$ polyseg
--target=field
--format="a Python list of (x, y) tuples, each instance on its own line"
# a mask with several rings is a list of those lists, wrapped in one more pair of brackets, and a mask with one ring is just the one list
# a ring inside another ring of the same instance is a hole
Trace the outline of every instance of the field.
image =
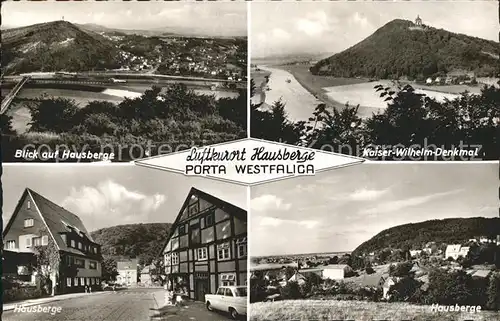
[(314, 320), (354, 320), (358, 321), (389, 320), (399, 321), (403, 320), (422, 321), (464, 321), (468, 320), (479, 321), (489, 321), (498, 320), (500, 316), (500, 312), (482, 311), (478, 313), (460, 312), (437, 312), (431, 311), (431, 306), (425, 306), (402, 303), (369, 302), (359, 301), (312, 300), (285, 300), (287, 301), (267, 302), (254, 303), (250, 305), (250, 321), (259, 321)]

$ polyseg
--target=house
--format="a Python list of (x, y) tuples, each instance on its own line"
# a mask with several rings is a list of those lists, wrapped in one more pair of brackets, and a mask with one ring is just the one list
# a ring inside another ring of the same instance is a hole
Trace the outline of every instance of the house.
[(134, 259), (123, 260), (117, 261), (117, 270), (118, 274), (116, 278), (117, 283), (128, 286), (137, 286), (137, 276), (138, 260), (134, 258)]
[(299, 273), (300, 273), (305, 276), (309, 276), (310, 275), (315, 274), (322, 278), (323, 278), (323, 273), (324, 269), (322, 267), (319, 267), (315, 268), (309, 268), (299, 269)]
[(455, 260), (460, 256), (465, 258), (469, 252), (470, 248), (471, 247), (464, 247), (459, 244), (450, 244), (452, 245), (447, 245), (445, 252), (445, 259), (452, 258)]
[(389, 292), (391, 287), (399, 282), (399, 278), (397, 277), (387, 277), (389, 278), (385, 279), (383, 286), (383, 298), (387, 300), (388, 298), (389, 300), (390, 296)]
[(305, 276), (304, 276), (298, 272), (296, 272), (293, 276), (288, 279), (288, 282), (295, 282), (299, 284), (300, 285), (302, 285), (306, 283), (306, 280)]
[(348, 265), (344, 264), (330, 264), (332, 265), (323, 266), (323, 278), (328, 279), (337, 280), (344, 279), (346, 274), (352, 272), (352, 268)]
[(143, 285), (147, 286), (151, 286), (153, 283), (151, 277), (151, 272), (154, 268), (154, 265), (147, 265), (141, 270), (140, 275), (140, 283)]
[(491, 270), (478, 270), (473, 273), (472, 272), (472, 277), (487, 278), (489, 277), (492, 272)]
[(408, 252), (410, 252), (410, 256), (411, 258), (415, 258), (423, 251), (421, 250), (411, 250)]
[[(3, 232), (4, 250), (20, 253), (19, 257), (26, 253), (35, 254), (35, 248), (49, 246), (59, 253), (59, 259), (61, 263), (58, 270), (48, 272), (53, 286), (52, 293), (84, 292), (85, 286), (96, 287), (100, 286), (102, 273), (101, 268), (101, 247), (92, 238), (79, 217), (30, 189), (26, 188), (20, 198)], [(19, 260), (15, 259), (11, 260), (7, 255), (2, 265), (4, 270), (13, 270), (14, 266), (25, 275), (25, 279), (38, 277), (27, 270), (27, 266), (19, 265)], [(21, 261), (30, 260), (21, 257)], [(30, 277), (25, 274), (30, 273)]]
[(368, 275), (363, 275), (360, 281), (361, 286), (365, 288), (375, 288), (379, 289), (383, 288), (386, 278), (385, 276), (379, 273), (376, 273)]
[(195, 188), (191, 188), (166, 240), (166, 244), (162, 251), (164, 256), (165, 270), (169, 287), (181, 290), (190, 298), (199, 301), (204, 301), (205, 293), (215, 293), (219, 286), (246, 285), (247, 275), (247, 212), (243, 209)]

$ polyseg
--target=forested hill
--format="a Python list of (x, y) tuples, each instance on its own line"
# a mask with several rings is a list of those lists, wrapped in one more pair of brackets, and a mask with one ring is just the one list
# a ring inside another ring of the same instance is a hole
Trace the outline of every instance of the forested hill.
[(77, 71), (110, 68), (119, 68), (119, 50), (113, 42), (99, 34), (82, 29), (67, 21), (54, 21), (14, 29), (2, 30), (2, 72), (9, 74), (38, 71), (56, 71), (60, 70), (71, 71)]
[(425, 77), (457, 70), (475, 72), (477, 76), (493, 76), (499, 73), (499, 60), (500, 44), (496, 42), (425, 26), (421, 29), (411, 30), (414, 25), (411, 21), (397, 19), (390, 22), (380, 28), (370, 36), (352, 47), (319, 62), (310, 69), (313, 74), (328, 75), (339, 77), (365, 77), (386, 79), (407, 76), (411, 78)]
[(169, 223), (150, 223), (146, 224), (135, 224), (121, 225), (100, 229), (90, 233), (95, 242), (101, 245), (103, 256), (116, 258), (121, 257), (138, 257), (140, 263), (149, 264), (160, 252), (172, 225)]
[(431, 220), (418, 223), (407, 224), (393, 227), (385, 230), (376, 235), (356, 248), (353, 252), (357, 255), (380, 251), (385, 248), (400, 249), (421, 249), (427, 242), (436, 242), (436, 244), (466, 243), (469, 239), (481, 236), (493, 237), (500, 234), (500, 218), (458, 218), (438, 220)]

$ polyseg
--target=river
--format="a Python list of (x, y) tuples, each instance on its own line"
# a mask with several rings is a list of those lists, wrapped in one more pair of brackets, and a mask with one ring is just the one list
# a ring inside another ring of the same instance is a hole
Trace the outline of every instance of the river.
[(288, 118), (292, 121), (307, 121), (314, 111), (317, 105), (322, 102), (316, 98), (308, 91), (288, 72), (280, 69), (273, 68), (267, 67), (259, 67), (263, 70), (271, 72), (268, 85), (270, 89), (269, 91), (264, 91), (266, 104), (271, 105), (280, 99), (285, 103), (285, 110), (288, 114)]

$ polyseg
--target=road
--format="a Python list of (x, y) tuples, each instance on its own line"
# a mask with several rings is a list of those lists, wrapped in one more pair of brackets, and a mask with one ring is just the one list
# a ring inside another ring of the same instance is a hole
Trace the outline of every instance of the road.
[[(309, 117), (311, 117), (317, 105), (321, 103), (321, 102), (302, 86), (289, 72), (279, 69), (267, 67), (261, 67), (261, 69), (271, 72), (270, 79), (268, 86), (270, 90), (265, 92), (265, 102), (270, 105), (281, 98), (282, 102), (286, 104), (285, 107), (289, 119), (293, 121), (307, 121)], [(288, 79), (291, 82), (287, 82)]]
[(164, 291), (161, 289), (130, 289), (114, 292), (108, 292), (94, 293), (84, 297), (73, 298), (42, 304), (39, 306), (46, 307), (61, 307), (61, 312), (54, 315), (47, 313), (14, 312), (14, 310), (4, 312), (2, 316), (2, 321), (42, 321), (46, 320), (57, 321), (221, 321), (230, 320), (228, 315), (207, 311), (202, 302), (189, 302), (183, 307), (170, 306), (162, 308)]

